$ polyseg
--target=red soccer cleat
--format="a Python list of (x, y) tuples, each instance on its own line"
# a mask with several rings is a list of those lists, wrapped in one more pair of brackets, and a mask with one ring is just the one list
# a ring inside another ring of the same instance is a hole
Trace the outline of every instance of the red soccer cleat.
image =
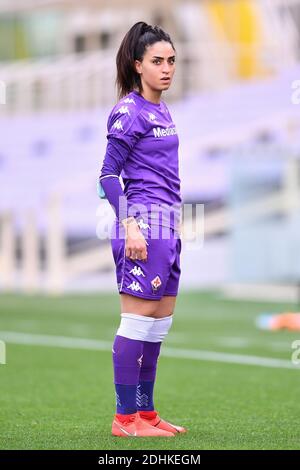
[(148, 422), (140, 418), (138, 413), (133, 413), (135, 414), (128, 415), (128, 420), (121, 422), (115, 414), (115, 416), (112, 425), (112, 435), (120, 437), (173, 437), (174, 433), (168, 431), (160, 428), (154, 427)]
[(174, 425), (160, 418), (160, 417), (156, 411), (140, 411), (142, 412), (138, 412), (142, 420), (150, 424), (157, 429), (159, 429), (173, 433), (173, 435), (180, 433), (186, 433), (187, 431), (184, 427), (180, 426)]

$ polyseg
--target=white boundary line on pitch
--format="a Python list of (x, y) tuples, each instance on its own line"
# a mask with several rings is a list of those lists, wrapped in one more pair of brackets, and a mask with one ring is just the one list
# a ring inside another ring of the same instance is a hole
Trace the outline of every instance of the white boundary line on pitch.
[[(173, 348), (163, 347), (161, 355), (166, 357), (184, 359), (219, 362), (244, 365), (249, 365), (265, 367), (276, 368), (300, 370), (300, 367), (288, 360), (264, 357), (245, 355), (232, 354), (228, 353), (211, 351)], [(67, 348), (74, 349), (96, 350), (103, 351), (111, 351), (112, 347), (112, 342), (89, 339), (59, 336), (34, 334), (4, 331), (0, 331), (0, 339), (8, 343), (17, 344)]]

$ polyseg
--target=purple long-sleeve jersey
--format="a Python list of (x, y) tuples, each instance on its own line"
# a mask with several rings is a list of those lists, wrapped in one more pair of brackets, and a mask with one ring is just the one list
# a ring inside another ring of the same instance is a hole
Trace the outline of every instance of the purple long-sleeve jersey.
[[(158, 105), (147, 100), (136, 91), (132, 91), (115, 105), (109, 116), (107, 126), (108, 132), (107, 136), (108, 142), (100, 177), (100, 181), (107, 198), (114, 208), (118, 219), (122, 219), (129, 215), (146, 217), (152, 223), (157, 223), (174, 228), (179, 230), (181, 205), (180, 184), (178, 165), (178, 149), (179, 143), (177, 131), (166, 104), (162, 100)], [(124, 211), (117, 200), (122, 195), (128, 205), (128, 211)], [(124, 184), (124, 193), (121, 187), (118, 178), (121, 174)]]

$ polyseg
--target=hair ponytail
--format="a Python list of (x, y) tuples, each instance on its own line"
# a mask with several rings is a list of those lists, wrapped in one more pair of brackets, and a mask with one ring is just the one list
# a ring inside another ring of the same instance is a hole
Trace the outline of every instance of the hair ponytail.
[(152, 26), (142, 21), (134, 24), (126, 34), (122, 41), (116, 56), (117, 73), (116, 84), (119, 99), (131, 92), (136, 86), (140, 92), (142, 87), (140, 75), (136, 72), (135, 65), (135, 60), (142, 61), (147, 46), (151, 45), (158, 41), (166, 41), (170, 43), (175, 51), (173, 43), (169, 35), (158, 26)]

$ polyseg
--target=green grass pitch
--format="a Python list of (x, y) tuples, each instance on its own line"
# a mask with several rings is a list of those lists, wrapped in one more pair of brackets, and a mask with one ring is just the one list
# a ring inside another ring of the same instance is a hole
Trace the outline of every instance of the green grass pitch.
[[(119, 295), (69, 295), (59, 298), (2, 294), (0, 298), (0, 340), (9, 332), (22, 333), (29, 344), (22, 344), (17, 340), (6, 340), (7, 363), (0, 366), (1, 393), (0, 398), (0, 449), (96, 449), (100, 450), (149, 449), (195, 449), (300, 449), (300, 432), (298, 423), (300, 368), (273, 367), (244, 364), (230, 360), (228, 354), (280, 359), (286, 364), (291, 360), (293, 340), (300, 339), (300, 333), (259, 331), (254, 324), (255, 317), (262, 312), (282, 311), (297, 309), (295, 305), (225, 300), (218, 292), (181, 292), (178, 298), (173, 326), (163, 346), (159, 362), (155, 395), (156, 408), (164, 419), (186, 426), (189, 430), (187, 434), (165, 439), (157, 438), (126, 439), (111, 437), (111, 424), (115, 408), (111, 352), (110, 348), (119, 322)], [(185, 350), (218, 352), (229, 360), (205, 360), (182, 355)], [(103, 350), (72, 345), (72, 338), (83, 338), (103, 342)], [(50, 343), (53, 337), (71, 338), (69, 347), (56, 346)], [(32, 344), (31, 338), (49, 338), (49, 344)]]

